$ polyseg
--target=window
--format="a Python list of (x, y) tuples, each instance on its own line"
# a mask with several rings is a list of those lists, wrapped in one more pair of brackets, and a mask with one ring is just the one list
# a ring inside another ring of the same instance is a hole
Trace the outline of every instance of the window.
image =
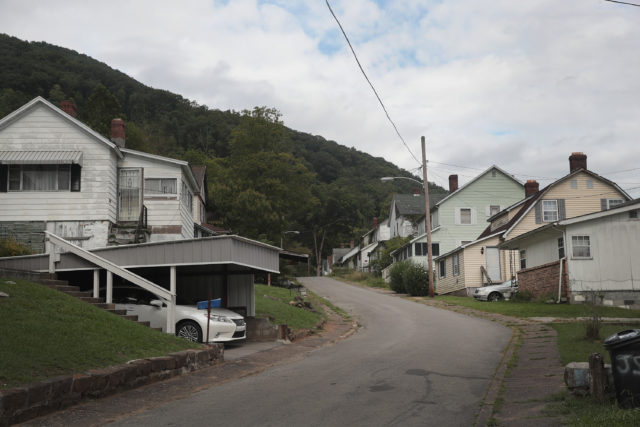
[(471, 224), (471, 209), (467, 208), (461, 208), (460, 211), (460, 224)]
[(144, 180), (145, 184), (144, 192), (146, 196), (177, 195), (177, 178), (147, 178)]
[(542, 206), (543, 222), (552, 222), (558, 220), (558, 215), (557, 200), (542, 200)]
[(593, 180), (586, 180), (586, 187), (589, 189), (593, 189), (594, 185), (593, 187)]
[(578, 181), (575, 179), (571, 180), (570, 181), (570, 187), (573, 189), (577, 189), (578, 187)]
[(638, 219), (638, 209), (629, 211), (629, 219)]
[(610, 209), (615, 206), (623, 203), (624, 201), (621, 199), (608, 199), (607, 202), (607, 209)]
[(415, 243), (415, 255), (418, 256), (423, 256), (423, 247), (424, 249), (424, 255), (427, 255), (426, 249), (426, 244), (420, 243)]
[(193, 211), (193, 196), (187, 185), (183, 180), (182, 182), (181, 201), (183, 206), (188, 209), (191, 214)]
[(501, 210), (499, 205), (491, 205), (489, 208), (489, 215), (490, 217), (494, 215), (495, 215), (501, 211), (499, 210)]
[(590, 247), (590, 237), (585, 235), (586, 236), (572, 236), (572, 252), (573, 258), (591, 258)]
[(526, 269), (526, 250), (522, 249), (524, 250), (520, 250), (519, 255), (520, 253), (520, 268), (522, 269)]
[(453, 256), (452, 254), (452, 265), (453, 275), (455, 276), (459, 275), (459, 256), (458, 254), (454, 254)]
[(565, 257), (564, 245), (564, 241), (563, 237), (559, 237), (557, 241), (558, 245), (558, 255), (559, 259), (561, 259)]
[(8, 170), (8, 191), (38, 191), (42, 192), (51, 191), (80, 191), (80, 166), (75, 164), (47, 165), (38, 164), (34, 165), (23, 164), (25, 165), (9, 165)]
[(432, 243), (432, 256), (439, 256), (439, 243)]
[(439, 261), (439, 277), (442, 278), (446, 277), (446, 259)]

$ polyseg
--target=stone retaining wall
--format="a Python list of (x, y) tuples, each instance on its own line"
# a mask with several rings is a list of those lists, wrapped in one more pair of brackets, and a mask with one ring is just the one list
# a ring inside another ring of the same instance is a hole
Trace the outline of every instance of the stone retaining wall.
[(0, 390), (0, 427), (18, 423), (65, 408), (85, 400), (104, 397), (122, 391), (163, 380), (212, 365), (224, 360), (224, 345), (215, 344), (204, 350), (189, 350), (173, 353), (167, 356), (136, 360), (120, 365), (89, 371), (79, 374), (62, 376), (11, 389)]

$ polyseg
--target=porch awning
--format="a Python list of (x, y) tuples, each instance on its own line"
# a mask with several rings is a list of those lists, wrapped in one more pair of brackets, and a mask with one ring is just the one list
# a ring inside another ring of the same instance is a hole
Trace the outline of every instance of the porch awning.
[(75, 164), (82, 165), (83, 152), (79, 151), (0, 151), (0, 164), (45, 164), (49, 165), (62, 164)]

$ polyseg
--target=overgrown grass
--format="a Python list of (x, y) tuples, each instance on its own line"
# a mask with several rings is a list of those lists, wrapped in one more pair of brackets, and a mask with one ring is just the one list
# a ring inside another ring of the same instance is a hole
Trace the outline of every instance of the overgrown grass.
[[(539, 302), (520, 302), (510, 301), (488, 302), (478, 301), (469, 297), (445, 296), (437, 296), (436, 299), (450, 304), (463, 306), (483, 311), (497, 313), (517, 317), (549, 317), (566, 318), (585, 317), (591, 315), (592, 309), (584, 305), (576, 304), (550, 304)], [(597, 306), (595, 309), (601, 317), (640, 318), (640, 311), (614, 307)]]
[(389, 284), (385, 282), (382, 278), (371, 273), (361, 272), (348, 269), (334, 269), (333, 276), (344, 280), (349, 282), (370, 287), (377, 288), (390, 289)]
[(640, 328), (640, 324), (631, 325), (609, 324), (601, 324), (600, 331), (600, 339), (594, 340), (586, 338), (586, 328), (585, 324), (581, 322), (575, 323), (561, 323), (549, 324), (558, 332), (558, 347), (560, 354), (562, 365), (572, 362), (588, 362), (589, 354), (597, 352), (602, 354), (605, 358), (605, 363), (610, 363), (609, 352), (605, 350), (602, 343), (608, 337), (623, 330)]
[(10, 298), (0, 298), (0, 388), (11, 387), (60, 375), (85, 371), (122, 363), (135, 359), (165, 355), (172, 352), (201, 346), (179, 338), (159, 332), (113, 315), (62, 293), (28, 281), (10, 280), (0, 278), (0, 291), (9, 294)]
[(274, 324), (287, 324), (290, 329), (312, 329), (322, 318), (321, 310), (314, 312), (293, 306), (288, 303), (299, 293), (288, 289), (271, 286), (255, 284), (255, 304), (256, 316), (268, 316)]
[(594, 402), (590, 396), (584, 397), (574, 396), (564, 392), (545, 408), (545, 413), (551, 416), (561, 416), (563, 420), (563, 424), (579, 427), (601, 427), (599, 426), (634, 427), (640, 425), (640, 409), (620, 409), (615, 402), (601, 404)]

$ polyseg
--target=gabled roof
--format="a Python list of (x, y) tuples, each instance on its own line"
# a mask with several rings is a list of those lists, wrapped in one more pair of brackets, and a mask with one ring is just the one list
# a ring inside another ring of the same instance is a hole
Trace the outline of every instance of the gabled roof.
[(161, 162), (168, 163), (180, 166), (184, 174), (188, 179), (193, 187), (199, 191), (199, 185), (196, 180), (189, 165), (186, 161), (170, 158), (134, 150), (123, 148), (119, 149), (125, 154), (143, 157), (147, 159)]
[(629, 200), (631, 197), (621, 188), (615, 183), (587, 169), (580, 168), (553, 182), (537, 192), (506, 208), (497, 214), (488, 219), (489, 222), (500, 215), (517, 207), (522, 204), (522, 206), (513, 218), (506, 223), (491, 231), (491, 225), (488, 226), (478, 238), (483, 238), (493, 233), (502, 232), (506, 236), (534, 206), (538, 200), (542, 198), (547, 193), (556, 185), (569, 179), (578, 173), (583, 172), (614, 187)]
[(123, 155), (117, 145), (77, 119), (71, 116), (42, 97), (38, 96), (26, 104), (6, 116), (0, 120), (0, 130), (4, 129), (17, 120), (25, 115), (38, 106), (43, 106), (49, 109), (53, 112), (77, 127), (101, 143), (104, 144), (114, 151), (119, 158), (122, 159)]
[[(422, 194), (393, 194), (392, 204), (396, 209), (399, 215), (425, 215), (425, 196)], [(433, 207), (441, 200), (448, 195), (444, 193), (435, 193), (429, 195), (430, 209)]]
[(438, 260), (442, 258), (445, 258), (450, 255), (460, 251), (463, 250), (468, 247), (476, 244), (482, 241), (492, 238), (502, 233), (498, 232), (493, 234), (482, 237), (480, 237), (477, 239), (471, 242), (461, 245), (446, 253), (434, 258), (434, 261)]
[(522, 186), (523, 184), (512, 175), (495, 165), (493, 165), (487, 169), (483, 172), (478, 175), (470, 181), (445, 197), (440, 200), (437, 204), (439, 205), (460, 192), (471, 185), (480, 178), (495, 169), (503, 174), (507, 177), (511, 179), (518, 184)]
[(344, 263), (345, 261), (359, 253), (360, 248), (358, 247), (360, 246), (355, 246), (357, 247), (352, 248), (349, 252), (342, 257), (339, 261), (340, 264)]

